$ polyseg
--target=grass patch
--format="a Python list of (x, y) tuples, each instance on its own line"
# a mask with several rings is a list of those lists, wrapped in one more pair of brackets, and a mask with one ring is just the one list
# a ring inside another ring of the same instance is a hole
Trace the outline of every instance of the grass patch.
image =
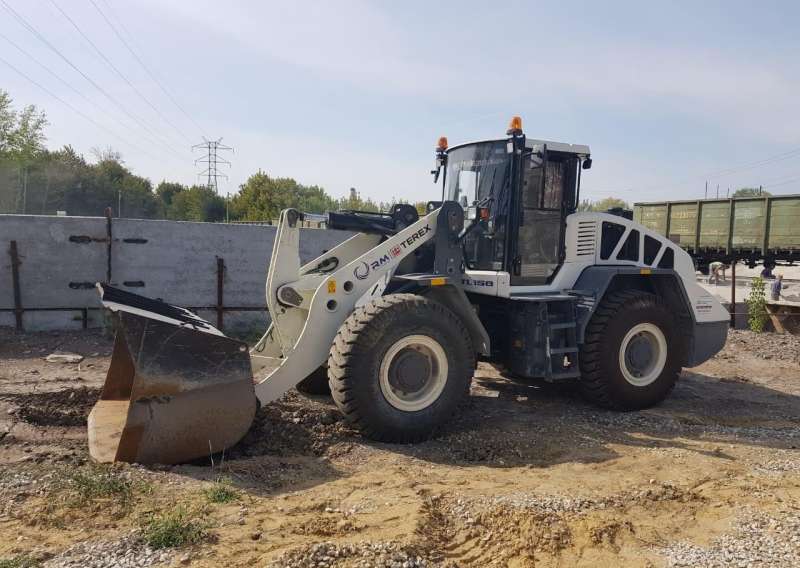
[(128, 479), (121, 476), (116, 472), (112, 470), (95, 466), (89, 469), (77, 471), (67, 474), (67, 482), (70, 502), (74, 507), (99, 500), (112, 499), (121, 505), (126, 506), (133, 500), (134, 491), (132, 482)]
[(20, 555), (10, 558), (0, 558), (0, 568), (37, 568), (41, 565), (38, 561), (26, 555)]
[(121, 468), (94, 464), (87, 467), (60, 471), (55, 476), (37, 520), (38, 523), (64, 528), (75, 520), (76, 512), (83, 514), (91, 514), (96, 517), (120, 519), (130, 514), (136, 504), (138, 495), (152, 492), (152, 487), (148, 482), (131, 480)]
[(219, 478), (211, 487), (204, 489), (204, 493), (209, 502), (219, 504), (229, 503), (240, 499), (240, 493), (232, 485), (229, 479), (225, 478)]
[(188, 513), (181, 506), (170, 511), (146, 515), (141, 519), (140, 524), (143, 538), (148, 545), (154, 549), (171, 548), (200, 543), (208, 538), (208, 524), (196, 515)]

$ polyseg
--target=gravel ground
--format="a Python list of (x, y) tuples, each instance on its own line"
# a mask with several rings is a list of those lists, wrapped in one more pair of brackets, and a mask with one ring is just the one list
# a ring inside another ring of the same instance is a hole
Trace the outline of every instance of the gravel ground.
[(717, 568), (762, 566), (781, 567), (800, 566), (800, 510), (783, 510), (784, 516), (778, 517), (756, 513), (751, 513), (738, 521), (735, 530), (715, 540), (711, 547), (705, 548), (683, 543), (674, 543), (664, 548), (663, 553), (666, 557), (668, 566), (683, 567), (702, 567)]
[(141, 568), (169, 562), (174, 555), (174, 551), (154, 550), (145, 544), (134, 533), (119, 539), (107, 541), (95, 541), (79, 543), (68, 548), (60, 554), (44, 563), (42, 568)]
[(424, 558), (415, 552), (395, 542), (363, 542), (343, 544), (338, 544), (334, 542), (322, 542), (299, 547), (285, 554), (268, 565), (269, 568), (326, 568), (332, 566), (346, 565), (359, 568), (415, 568), (440, 567), (441, 563)]
[[(685, 372), (668, 401), (643, 412), (619, 413), (600, 410), (583, 402), (572, 388), (509, 379), (487, 365), (480, 364), (468, 402), (432, 440), (407, 446), (374, 443), (360, 437), (340, 416), (328, 397), (304, 397), (293, 391), (260, 410), (248, 435), (223, 456), (174, 467), (121, 466), (113, 469), (115, 478), (130, 481), (134, 492), (130, 510), (116, 506), (114, 498), (95, 498), (91, 507), (62, 508), (64, 473), (91, 471), (86, 450), (85, 417), (99, 392), (109, 361), (110, 339), (97, 334), (0, 335), (0, 560), (28, 554), (48, 566), (268, 566), (272, 567), (451, 566), (798, 566), (800, 482), (800, 338), (733, 331), (723, 352), (700, 367)], [(177, 505), (203, 511), (213, 538), (190, 549), (150, 550), (136, 535), (138, 516)], [(209, 503), (203, 490), (219, 477), (226, 477), (238, 495), (231, 503)], [(81, 363), (48, 363), (43, 359), (57, 349), (85, 356)]]
[(764, 360), (774, 360), (785, 361), (800, 364), (800, 336), (784, 334), (782, 335), (771, 333), (756, 334), (746, 330), (730, 330), (726, 351), (729, 355), (739, 350), (745, 350)]

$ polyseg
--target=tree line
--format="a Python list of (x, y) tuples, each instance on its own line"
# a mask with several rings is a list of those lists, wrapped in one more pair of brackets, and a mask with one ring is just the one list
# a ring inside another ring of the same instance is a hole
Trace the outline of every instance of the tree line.
[[(122, 156), (111, 148), (92, 148), (92, 162), (68, 145), (55, 151), (45, 147), (47, 120), (45, 113), (32, 104), (17, 111), (9, 94), (0, 89), (0, 213), (53, 214), (63, 210), (70, 215), (98, 216), (110, 206), (114, 215), (133, 218), (203, 221), (267, 221), (277, 219), (281, 210), (290, 206), (314, 214), (331, 210), (350, 209), (366, 211), (387, 211), (397, 200), (378, 202), (362, 197), (352, 188), (347, 196), (335, 198), (318, 185), (304, 185), (289, 177), (274, 177), (260, 170), (252, 175), (227, 200), (205, 185), (187, 185), (165, 180), (154, 187), (149, 179), (135, 174), (126, 166)], [(582, 210), (604, 211), (615, 207), (630, 208), (629, 204), (620, 199), (610, 197), (597, 201), (582, 200), (577, 209)], [(733, 196), (764, 195), (769, 193), (753, 188), (740, 188)], [(420, 213), (424, 212), (425, 202), (414, 203)]]
[[(46, 114), (32, 104), (16, 111), (9, 93), (0, 90), (0, 213), (49, 214), (65, 211), (70, 215), (98, 216), (109, 206), (115, 215), (134, 218), (204, 221), (266, 221), (276, 219), (283, 208), (292, 207), (315, 214), (338, 209), (355, 209), (369, 211), (387, 210), (394, 202), (378, 202), (362, 197), (353, 189), (344, 197), (334, 198), (319, 186), (301, 184), (292, 178), (271, 176), (263, 171), (256, 172), (227, 200), (205, 185), (187, 185), (165, 180), (154, 187), (149, 179), (135, 174), (126, 166), (121, 154), (111, 149), (92, 148), (92, 162), (68, 145), (55, 151), (45, 147), (47, 122)], [(416, 205), (424, 209), (424, 202)]]

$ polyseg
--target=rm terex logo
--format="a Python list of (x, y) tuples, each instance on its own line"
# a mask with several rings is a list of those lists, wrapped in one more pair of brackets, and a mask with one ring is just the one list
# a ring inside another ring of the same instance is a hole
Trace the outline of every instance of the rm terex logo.
[(494, 287), (494, 282), (490, 280), (480, 280), (468, 278), (462, 278), (462, 283), (464, 286), (483, 287)]
[(357, 278), (362, 280), (367, 278), (370, 269), (375, 270), (380, 268), (393, 259), (402, 255), (403, 251), (411, 246), (417, 241), (431, 231), (430, 225), (426, 225), (425, 227), (421, 228), (406, 239), (393, 247), (375, 260), (368, 262), (363, 262), (354, 268), (353, 274)]

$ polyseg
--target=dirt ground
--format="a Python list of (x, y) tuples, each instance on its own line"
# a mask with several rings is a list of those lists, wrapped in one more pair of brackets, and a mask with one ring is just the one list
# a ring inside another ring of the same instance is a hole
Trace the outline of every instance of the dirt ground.
[[(487, 365), (480, 365), (469, 400), (450, 424), (431, 441), (406, 447), (365, 441), (341, 420), (329, 398), (306, 398), (293, 391), (277, 403), (262, 409), (246, 438), (222, 457), (177, 467), (92, 466), (87, 454), (85, 418), (98, 394), (109, 363), (111, 339), (99, 333), (17, 334), (0, 331), (0, 567), (24, 560), (49, 566), (620, 566), (800, 566), (800, 338), (732, 331), (725, 351), (700, 367), (685, 371), (672, 396), (660, 406), (643, 412), (617, 413), (599, 410), (581, 401), (573, 389), (509, 380)], [(176, 507), (203, 521), (205, 536), (198, 543), (176, 548), (160, 548), (141, 543), (142, 519)], [(225, 502), (213, 502), (206, 491), (222, 478), (235, 496)], [(42, 358), (57, 350), (83, 354), (82, 363), (47, 363)], [(105, 493), (95, 485), (76, 493), (95, 474), (115, 481)]]

